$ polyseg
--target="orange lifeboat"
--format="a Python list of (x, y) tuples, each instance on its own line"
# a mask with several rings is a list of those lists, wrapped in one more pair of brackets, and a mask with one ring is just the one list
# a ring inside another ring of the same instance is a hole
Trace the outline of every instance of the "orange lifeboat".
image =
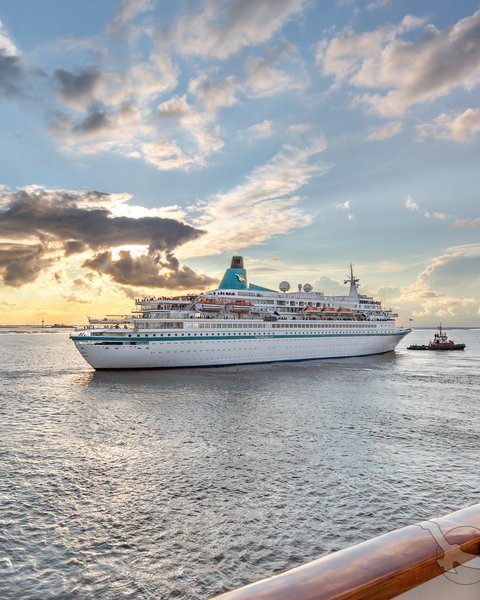
[(226, 303), (227, 309), (233, 312), (240, 313), (250, 312), (252, 310), (253, 304), (251, 301), (243, 300), (234, 300)]
[(219, 311), (223, 307), (223, 303), (215, 298), (206, 297), (202, 297), (197, 300), (196, 305), (197, 310), (206, 311)]

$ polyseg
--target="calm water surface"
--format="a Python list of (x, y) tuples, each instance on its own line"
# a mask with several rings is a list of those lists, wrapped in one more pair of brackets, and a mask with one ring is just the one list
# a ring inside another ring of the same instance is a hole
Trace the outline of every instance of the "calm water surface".
[(300, 564), (391, 529), (480, 502), (480, 330), (450, 331), (452, 339), (468, 344), (465, 353), (406, 352), (406, 344), (430, 340), (432, 331), (416, 331), (400, 344), (398, 353), (364, 358), (188, 370), (94, 373), (82, 360), (65, 333), (9, 333), (2, 330), (0, 376), (0, 598), (5, 599), (78, 598), (204, 598)]

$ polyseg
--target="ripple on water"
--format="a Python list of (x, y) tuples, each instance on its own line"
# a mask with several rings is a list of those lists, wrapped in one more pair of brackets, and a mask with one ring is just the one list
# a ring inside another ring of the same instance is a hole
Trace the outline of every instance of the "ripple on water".
[(93, 373), (84, 364), (65, 335), (4, 335), (1, 342), (8, 347), (0, 378), (0, 543), (5, 552), (0, 558), (0, 598), (200, 598), (242, 585), (395, 528), (479, 501), (478, 457), (480, 332), (462, 332), (468, 351), (447, 358), (405, 351), (377, 357), (286, 364), (230, 367), (223, 369), (110, 373)]

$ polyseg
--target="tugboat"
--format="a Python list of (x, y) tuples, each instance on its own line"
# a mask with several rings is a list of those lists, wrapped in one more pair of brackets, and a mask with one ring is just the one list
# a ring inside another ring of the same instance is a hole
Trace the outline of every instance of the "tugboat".
[(451, 340), (449, 340), (447, 335), (442, 329), (440, 324), (438, 328), (438, 333), (435, 333), (433, 341), (430, 341), (428, 345), (421, 345), (415, 344), (407, 347), (408, 350), (443, 350), (441, 351), (450, 350), (465, 350), (466, 345), (462, 343), (458, 344), (455, 343)]

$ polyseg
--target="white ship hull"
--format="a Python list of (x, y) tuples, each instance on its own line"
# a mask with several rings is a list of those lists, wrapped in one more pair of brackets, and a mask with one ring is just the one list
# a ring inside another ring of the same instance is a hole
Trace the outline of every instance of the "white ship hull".
[(233, 339), (197, 339), (139, 340), (133, 345), (109, 343), (93, 343), (86, 338), (74, 340), (77, 348), (87, 363), (97, 370), (197, 367), (203, 367), (284, 361), (293, 361), (373, 355), (393, 351), (399, 342), (411, 330), (398, 330), (392, 333), (350, 334), (286, 337), (253, 336)]
[(279, 292), (251, 284), (247, 286), (247, 276), (242, 257), (235, 256), (226, 272), (218, 289), (198, 295), (136, 299), (136, 309), (130, 317), (110, 315), (101, 319), (90, 319), (90, 326), (70, 336), (82, 356), (95, 369), (133, 369), (199, 367), (350, 357), (379, 354), (393, 351), (399, 342), (411, 330), (395, 326), (396, 314), (384, 308), (371, 297), (359, 294), (352, 268), (346, 283), (351, 283), (349, 296), (326, 296), (320, 292), (313, 292), (311, 284), (299, 285), (299, 292), (285, 293), (289, 286), (287, 282), (281, 282)]

